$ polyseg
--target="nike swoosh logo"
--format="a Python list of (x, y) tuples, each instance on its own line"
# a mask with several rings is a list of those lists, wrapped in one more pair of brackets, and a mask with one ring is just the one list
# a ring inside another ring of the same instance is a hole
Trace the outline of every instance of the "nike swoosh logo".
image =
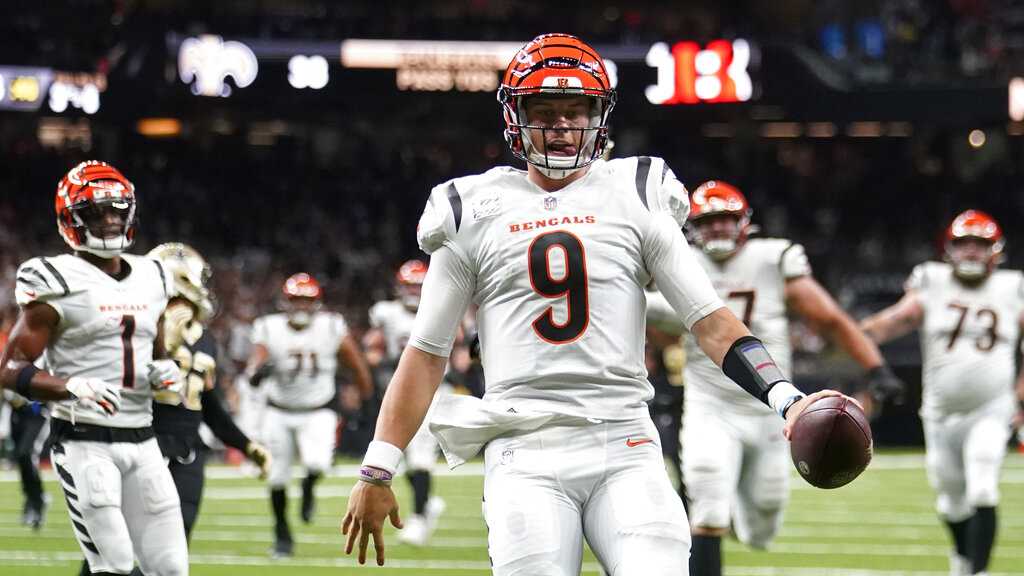
[(23, 292), (31, 298), (35, 298), (36, 297), (36, 293), (35, 291), (27, 290), (23, 290)]
[(646, 438), (634, 440), (627, 437), (626, 444), (630, 448), (649, 443), (653, 443), (653, 439)]

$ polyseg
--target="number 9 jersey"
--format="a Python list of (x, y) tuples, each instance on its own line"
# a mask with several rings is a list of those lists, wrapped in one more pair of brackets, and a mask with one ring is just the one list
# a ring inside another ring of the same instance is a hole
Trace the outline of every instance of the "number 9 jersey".
[(1019, 324), (1024, 308), (1024, 276), (1020, 271), (996, 269), (977, 285), (968, 285), (955, 278), (951, 264), (937, 262), (927, 262), (916, 266), (906, 284), (906, 289), (916, 291), (925, 314), (920, 333), (923, 356), (922, 382), (923, 386), (921, 415), (930, 418), (940, 418), (953, 413), (969, 412), (1004, 395), (1008, 404), (1012, 402), (1012, 392), (1015, 375), (1015, 348), (1020, 336)]
[(550, 194), (528, 180), (526, 171), (503, 167), (444, 183), (434, 189), (418, 226), (420, 246), (429, 253), (448, 247), (432, 260), (410, 344), (426, 352), (445, 357), (450, 353), (456, 321), (464, 310), (432, 310), (426, 297), (433, 277), (457, 286), (457, 297), (444, 296), (452, 308), (473, 301), (479, 305), (477, 319), (486, 384), (485, 400), (505, 400), (525, 409), (613, 420), (636, 418), (647, 414), (646, 402), (654, 396), (644, 365), (645, 317), (644, 287), (654, 278), (669, 294), (687, 328), (722, 305), (679, 229), (689, 210), (688, 193), (660, 158), (637, 157), (594, 162), (584, 176)]
[(118, 281), (84, 259), (70, 254), (53, 257), (39, 257), (28, 260), (18, 268), (16, 284), (16, 301), (23, 307), (35, 302), (45, 303), (58, 312), (59, 319), (55, 334), (43, 355), (45, 364), (57, 377), (68, 378), (76, 376), (99, 378), (107, 383), (121, 385), (122, 407), (116, 415), (109, 417), (87, 410), (74, 410), (71, 401), (56, 403), (52, 415), (60, 419), (117, 428), (137, 428), (151, 425), (153, 393), (147, 379), (146, 365), (152, 358), (158, 323), (172, 291), (171, 279), (159, 262), (148, 257), (122, 254), (123, 265), (130, 267), (129, 275)]

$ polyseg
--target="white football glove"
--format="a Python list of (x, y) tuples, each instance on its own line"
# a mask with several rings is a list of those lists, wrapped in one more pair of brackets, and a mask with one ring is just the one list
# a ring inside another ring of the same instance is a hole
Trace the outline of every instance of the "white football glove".
[(184, 386), (184, 381), (181, 370), (175, 361), (167, 359), (151, 361), (147, 363), (147, 379), (150, 385), (153, 389), (173, 392), (178, 394), (182, 393)]
[(72, 377), (65, 384), (66, 390), (71, 394), (77, 405), (112, 416), (120, 410), (121, 404), (121, 396), (120, 389), (116, 388), (97, 378)]

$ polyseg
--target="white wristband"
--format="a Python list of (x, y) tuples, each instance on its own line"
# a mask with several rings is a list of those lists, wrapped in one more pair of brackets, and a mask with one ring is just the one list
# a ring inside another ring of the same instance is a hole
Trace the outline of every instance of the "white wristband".
[(790, 382), (784, 381), (780, 381), (771, 387), (768, 393), (768, 402), (770, 407), (783, 418), (783, 410), (788, 407), (790, 399), (795, 397), (801, 398), (806, 396)]
[(393, 475), (396, 473), (403, 455), (403, 450), (386, 441), (371, 441), (365, 454), (362, 462), (362, 466), (369, 466), (383, 470)]

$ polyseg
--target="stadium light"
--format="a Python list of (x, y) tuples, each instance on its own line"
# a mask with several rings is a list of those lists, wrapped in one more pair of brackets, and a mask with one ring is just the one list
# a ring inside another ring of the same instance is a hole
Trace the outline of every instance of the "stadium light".
[(1024, 78), (1020, 77), (1016, 77), (1010, 80), (1008, 88), (1009, 115), (1010, 119), (1017, 122), (1024, 121)]

